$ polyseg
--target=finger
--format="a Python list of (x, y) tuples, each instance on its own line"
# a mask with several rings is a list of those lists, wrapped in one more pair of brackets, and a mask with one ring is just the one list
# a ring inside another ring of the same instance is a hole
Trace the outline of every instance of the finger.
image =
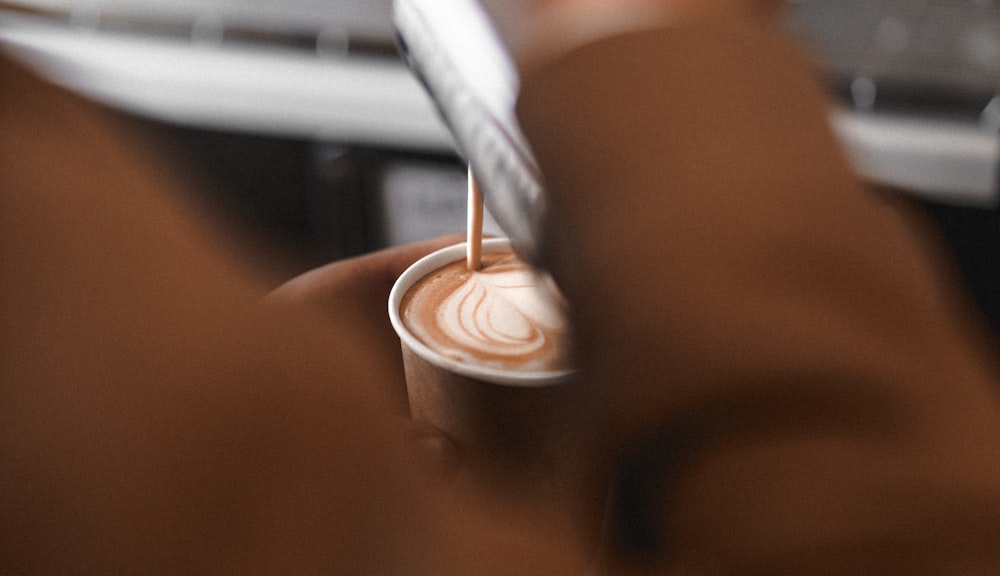
[(438, 249), (461, 241), (464, 236), (456, 234), (405, 245), (392, 247), (364, 255), (331, 263), (298, 276), (279, 287), (268, 296), (267, 300), (275, 302), (312, 304), (327, 307), (333, 303), (353, 298), (363, 301), (381, 300), (386, 298), (396, 278), (411, 264), (421, 257)]
[(385, 391), (398, 414), (408, 414), (408, 406), (399, 341), (390, 323), (387, 311), (388, 295), (395, 280), (408, 266), (421, 257), (437, 249), (461, 241), (463, 235), (453, 235), (386, 249), (365, 255), (332, 263), (294, 278), (267, 296), (264, 301), (265, 305), (308, 308), (310, 314), (341, 326), (350, 326), (354, 343), (365, 350), (370, 357), (382, 359), (383, 368), (391, 372)]

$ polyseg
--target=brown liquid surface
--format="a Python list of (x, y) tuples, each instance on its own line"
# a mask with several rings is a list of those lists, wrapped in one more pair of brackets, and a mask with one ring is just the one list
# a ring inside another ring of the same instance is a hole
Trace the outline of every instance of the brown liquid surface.
[(567, 369), (566, 348), (567, 333), (562, 308), (558, 298), (540, 287), (540, 280), (527, 265), (510, 253), (490, 253), (482, 255), (482, 269), (470, 271), (465, 261), (454, 262), (431, 273), (411, 287), (402, 300), (401, 315), (404, 324), (422, 342), (440, 354), (458, 361), (500, 369), (530, 372), (561, 370)]

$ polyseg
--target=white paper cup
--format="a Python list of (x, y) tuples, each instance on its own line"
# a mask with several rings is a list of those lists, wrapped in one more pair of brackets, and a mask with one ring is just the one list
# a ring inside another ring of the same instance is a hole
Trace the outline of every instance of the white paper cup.
[[(392, 325), (400, 337), (411, 413), (414, 419), (428, 423), (443, 431), (454, 441), (464, 461), (474, 468), (481, 468), (490, 482), (516, 478), (533, 482), (549, 477), (556, 478), (579, 468), (581, 455), (580, 436), (585, 430), (587, 405), (575, 385), (570, 370), (537, 372), (500, 369), (457, 361), (433, 350), (410, 332), (401, 319), (400, 306), (405, 293), (421, 279), (445, 265), (466, 259), (466, 245), (462, 243), (439, 250), (417, 261), (399, 277), (390, 294), (389, 313)], [(507, 239), (490, 239), (483, 242), (483, 253), (506, 252), (512, 249)]]

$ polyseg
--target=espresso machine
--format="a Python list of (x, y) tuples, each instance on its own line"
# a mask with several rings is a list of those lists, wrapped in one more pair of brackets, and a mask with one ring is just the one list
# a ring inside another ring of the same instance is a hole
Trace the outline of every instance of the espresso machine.
[[(441, 112), (398, 51), (392, 0), (288, 0), (278, 3), (259, 0), (0, 0), (0, 44), (53, 79), (121, 113), (170, 151), (207, 185), (216, 204), (279, 253), (287, 275), (323, 262), (376, 248), (465, 229), (465, 157)], [(993, 324), (1000, 328), (1000, 220), (997, 215), (1000, 165), (1000, 3), (995, 0), (800, 0), (789, 3), (787, 26), (825, 74), (834, 105), (830, 122), (860, 174), (922, 203), (944, 229), (969, 286)], [(514, 234), (506, 208), (486, 200), (497, 219), (486, 224), (492, 234)]]

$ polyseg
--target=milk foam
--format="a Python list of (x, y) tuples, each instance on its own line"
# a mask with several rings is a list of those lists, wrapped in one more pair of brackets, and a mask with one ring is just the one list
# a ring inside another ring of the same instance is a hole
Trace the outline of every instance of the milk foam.
[(408, 304), (404, 304), (406, 323), (416, 336), (438, 352), (459, 360), (510, 369), (529, 370), (549, 370), (561, 368), (566, 328), (560, 303), (548, 292), (541, 289), (537, 276), (521, 261), (509, 255), (490, 261), (481, 271), (471, 272), (461, 263), (450, 265), (429, 276), (412, 289)]

